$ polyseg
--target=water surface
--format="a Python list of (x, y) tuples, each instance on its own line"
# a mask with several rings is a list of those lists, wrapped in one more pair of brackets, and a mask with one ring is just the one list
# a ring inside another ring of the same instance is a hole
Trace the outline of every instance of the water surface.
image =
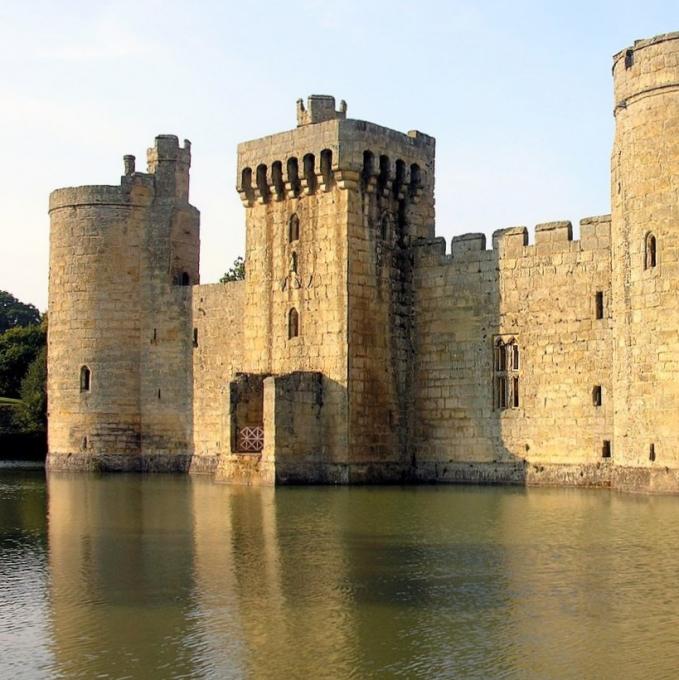
[(618, 495), (604, 491), (461, 487), (259, 489), (231, 487), (185, 476), (51, 475), (46, 482), (41, 473), (0, 472), (0, 678), (675, 678), (679, 676), (679, 498)]

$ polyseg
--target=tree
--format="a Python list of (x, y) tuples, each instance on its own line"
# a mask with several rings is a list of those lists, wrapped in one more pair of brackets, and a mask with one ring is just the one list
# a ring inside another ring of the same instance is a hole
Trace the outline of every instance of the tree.
[(233, 266), (224, 274), (220, 280), (220, 283), (225, 283), (243, 280), (245, 279), (245, 264), (242, 257), (238, 256), (234, 261)]
[(20, 398), (21, 383), (30, 366), (46, 343), (46, 320), (45, 323), (23, 327), (16, 327), (0, 334), (0, 397)]
[(16, 409), (15, 421), (21, 430), (33, 432), (44, 432), (46, 428), (47, 414), (47, 406), (46, 385), (47, 373), (46, 346), (43, 346), (32, 361), (21, 382), (20, 391), (21, 402)]
[(0, 334), (12, 328), (28, 326), (34, 324), (39, 324), (41, 317), (39, 310), (31, 304), (23, 303), (6, 291), (0, 291)]

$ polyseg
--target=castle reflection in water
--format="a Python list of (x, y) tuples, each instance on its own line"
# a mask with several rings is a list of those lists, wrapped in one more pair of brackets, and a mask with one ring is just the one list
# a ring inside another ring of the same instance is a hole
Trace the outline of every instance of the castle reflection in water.
[(672, 601), (679, 594), (673, 574), (676, 547), (667, 537), (679, 535), (674, 498), (623, 497), (595, 491), (480, 488), (247, 488), (219, 485), (198, 478), (50, 474), (47, 483), (47, 531), (43, 610), (46, 659), (51, 675), (69, 677), (184, 677), (257, 678), (298, 677), (367, 677), (402, 673), (411, 677), (453, 676), (494, 677), (498, 669), (534, 677), (581, 677), (596, 670), (599, 678), (640, 668), (661, 670), (679, 662), (679, 653), (661, 643), (671, 633)]

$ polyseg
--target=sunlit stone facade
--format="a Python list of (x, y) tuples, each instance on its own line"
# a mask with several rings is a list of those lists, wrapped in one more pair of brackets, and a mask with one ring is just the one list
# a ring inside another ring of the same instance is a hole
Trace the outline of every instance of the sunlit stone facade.
[(416, 131), (402, 133), (348, 117), (346, 104), (318, 94), (297, 103), (297, 128), (239, 145), (236, 184), (246, 213), (245, 280), (226, 284), (198, 284), (199, 212), (188, 203), (190, 145), (170, 136), (159, 136), (149, 153), (147, 173), (138, 172), (128, 156), (120, 186), (59, 189), (50, 197), (49, 464), (50, 469), (187, 470), (214, 474), (217, 480), (239, 483), (483, 482), (599, 486), (655, 491), (679, 491), (679, 243), (673, 236), (679, 222), (679, 33), (637, 42), (614, 57), (616, 135), (612, 155), (612, 215), (584, 218), (576, 241), (569, 221), (538, 224), (532, 239), (524, 226), (497, 230), (488, 249), (483, 233), (453, 237), (450, 250), (434, 229), (434, 138)]

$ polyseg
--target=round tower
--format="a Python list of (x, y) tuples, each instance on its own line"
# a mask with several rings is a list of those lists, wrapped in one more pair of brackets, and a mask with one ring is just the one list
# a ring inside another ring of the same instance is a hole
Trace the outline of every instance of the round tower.
[(615, 100), (615, 137), (612, 155), (612, 252), (613, 269), (612, 311), (616, 333), (614, 380), (614, 431), (613, 456), (617, 465), (638, 470), (618, 473), (621, 484), (660, 489), (677, 485), (672, 468), (679, 468), (679, 221), (679, 32), (636, 42), (633, 46), (615, 55), (613, 69)]
[(50, 254), (48, 354), (49, 358), (48, 389), (50, 467), (77, 468), (94, 466), (93, 460), (100, 455), (137, 455), (140, 447), (139, 360), (140, 307), (139, 300), (139, 251), (144, 220), (152, 195), (150, 187), (140, 185), (127, 192), (120, 186), (90, 186), (55, 190), (50, 197)]
[(189, 143), (181, 148), (175, 136), (161, 135), (148, 153), (149, 173), (136, 172), (134, 156), (124, 156), (124, 172), (119, 186), (88, 186), (55, 190), (50, 197), (50, 252), (48, 358), (48, 467), (52, 469), (162, 470), (185, 469), (191, 452), (192, 344), (191, 284), (198, 283), (199, 253), (199, 212), (188, 203)]

